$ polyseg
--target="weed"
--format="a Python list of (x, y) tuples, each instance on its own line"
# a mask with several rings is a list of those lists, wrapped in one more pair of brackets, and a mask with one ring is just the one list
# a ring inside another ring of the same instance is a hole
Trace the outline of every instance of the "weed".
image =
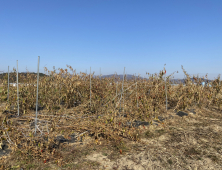
[(168, 159), (167, 161), (171, 166), (173, 163), (174, 162), (170, 159)]

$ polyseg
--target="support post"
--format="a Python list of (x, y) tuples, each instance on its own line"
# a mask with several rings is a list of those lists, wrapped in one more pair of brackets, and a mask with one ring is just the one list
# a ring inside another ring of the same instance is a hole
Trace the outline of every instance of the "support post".
[(36, 103), (36, 112), (35, 125), (35, 134), (36, 136), (37, 122), (38, 108), (38, 89), (39, 75), (39, 68), (40, 56), (38, 56), (38, 60), (37, 73), (37, 86), (36, 84), (37, 88)]

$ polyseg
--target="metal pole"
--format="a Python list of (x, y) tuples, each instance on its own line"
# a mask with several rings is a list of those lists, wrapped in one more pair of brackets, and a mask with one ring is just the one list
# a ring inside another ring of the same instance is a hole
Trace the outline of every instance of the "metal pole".
[(166, 99), (166, 112), (167, 110), (167, 93), (166, 80), (166, 69), (165, 71), (165, 87)]
[[(124, 66), (123, 80), (122, 87), (121, 99), (120, 102), (120, 110), (121, 108), (121, 102), (123, 94), (123, 90), (124, 80), (125, 68)], [(123, 103), (124, 105), (124, 101), (123, 99)], [(124, 109), (123, 107), (123, 111), (124, 113)]]
[(90, 68), (90, 108), (91, 106), (91, 66)]
[(135, 76), (136, 88), (136, 97), (137, 103), (137, 107), (138, 109), (138, 104), (137, 91), (137, 85), (136, 78), (136, 74), (135, 72)]
[(10, 85), (9, 80), (9, 65), (8, 68), (8, 91), (7, 100), (9, 104), (9, 83)]
[(136, 97), (137, 103), (137, 107), (138, 109), (138, 104), (137, 91), (137, 81), (136, 83)]
[(38, 89), (39, 75), (39, 68), (40, 56), (38, 56), (38, 61), (37, 74), (37, 89), (36, 102), (36, 112), (35, 125), (35, 134), (36, 136), (37, 122), (37, 117), (38, 111), (37, 113), (38, 109)]
[[(123, 79), (123, 83), (122, 88), (124, 86), (124, 82), (125, 74), (125, 66), (124, 68)], [(124, 106), (125, 108), (124, 101), (124, 94), (123, 95), (123, 114), (124, 112)], [(123, 91), (123, 88), (122, 89)], [(123, 92), (124, 93), (124, 90)]]
[(18, 80), (18, 59), (17, 61), (17, 98), (18, 112), (18, 117), (19, 115), (19, 93)]

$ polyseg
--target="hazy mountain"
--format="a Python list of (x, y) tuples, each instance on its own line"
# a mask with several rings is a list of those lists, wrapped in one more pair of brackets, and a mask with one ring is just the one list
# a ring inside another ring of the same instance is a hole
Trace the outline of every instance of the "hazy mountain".
[[(135, 76), (130, 74), (126, 74), (124, 79), (126, 80), (130, 80), (137, 79), (135, 80), (141, 79), (141, 80), (143, 79), (148, 80), (148, 78), (144, 78), (139, 76)], [(118, 78), (114, 81), (118, 81), (118, 80), (122, 81), (123, 79), (123, 75), (109, 74), (111, 75), (104, 75), (100, 77), (102, 78), (111, 78), (113, 77)], [(182, 83), (185, 84), (185, 79), (170, 79), (170, 82), (173, 84), (178, 84)], [(10, 73), (10, 82), (15, 82), (16, 80), (16, 74), (14, 73)], [(7, 79), (7, 73), (4, 73), (0, 74), (0, 81), (1, 83), (4, 78)], [(207, 83), (208, 82), (206, 81), (211, 82), (214, 80), (209, 80), (201, 78), (200, 77), (200, 81), (203, 82)], [(27, 72), (22, 72), (17, 74), (19, 74), (20, 77), (21, 75), (25, 77), (27, 76)], [(48, 76), (46, 77), (50, 76), (42, 73), (39, 73), (39, 76), (41, 77)], [(36, 75), (38, 73), (31, 72), (28, 74), (32, 74)], [(190, 78), (192, 82), (195, 82), (193, 78)], [(92, 75), (94, 76), (92, 77), (99, 77), (99, 76)], [(64, 77), (66, 77), (65, 75)]]
[[(148, 80), (148, 78), (145, 78), (141, 77), (128, 74), (126, 76), (125, 74), (125, 79), (130, 80), (135, 79), (139, 80), (137, 79), (143, 79)], [(182, 83), (185, 84), (185, 79), (170, 79), (170, 82), (173, 84), (178, 84)], [(105, 78), (110, 78), (114, 76), (114, 77), (119, 78), (121, 79), (119, 80), (123, 80), (123, 75), (118, 75), (112, 74), (110, 75), (104, 75), (100, 77)], [(211, 82), (214, 80), (209, 80), (201, 78), (200, 77), (200, 81), (203, 82), (207, 83), (208, 82), (206, 81)], [(189, 79), (194, 83), (196, 81), (192, 78)]]

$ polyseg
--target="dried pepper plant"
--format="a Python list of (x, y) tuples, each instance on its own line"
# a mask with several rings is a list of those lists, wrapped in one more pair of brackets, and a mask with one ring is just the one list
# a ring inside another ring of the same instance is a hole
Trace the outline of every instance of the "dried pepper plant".
[[(86, 132), (97, 138), (102, 137), (108, 140), (119, 142), (124, 138), (136, 141), (140, 140), (139, 135), (139, 131), (133, 125), (134, 120), (141, 121), (152, 122), (153, 119), (157, 119), (159, 115), (166, 112), (166, 94), (167, 98), (168, 106), (177, 110), (182, 110), (196, 105), (200, 107), (216, 106), (220, 108), (222, 101), (221, 94), (222, 84), (219, 78), (215, 80), (211, 83), (212, 87), (204, 87), (194, 84), (182, 66), (184, 74), (188, 77), (185, 82), (185, 87), (182, 83), (177, 86), (173, 86), (170, 81), (171, 75), (164, 79), (164, 69), (158, 74), (150, 75), (148, 80), (136, 79), (127, 80), (123, 86), (121, 80), (114, 76), (110, 78), (102, 78), (91, 75), (91, 76), (84, 73), (77, 74), (70, 65), (66, 67), (69, 69), (58, 69), (59, 72), (49, 70), (45, 68), (46, 75), (39, 78), (39, 91), (38, 116), (37, 127), (34, 123), (35, 117), (34, 117), (36, 105), (36, 85), (37, 75), (29, 73), (25, 76), (19, 76), (19, 106), (21, 115), (17, 117), (17, 88), (10, 87), (9, 100), (0, 118), (2, 125), (0, 129), (0, 133), (2, 142), (6, 141), (16, 150), (20, 150), (23, 155), (28, 155), (37, 159), (48, 160), (56, 160), (61, 159), (55, 149), (60, 146), (54, 140), (57, 135), (62, 135), (68, 139), (73, 132), (82, 134)], [(2, 91), (2, 95), (7, 95), (7, 79), (4, 79), (4, 86)], [(201, 80), (194, 77), (195, 83), (199, 84)], [(33, 133), (35, 128), (37, 128), (37, 134)], [(10, 76), (15, 75), (15, 71)], [(90, 76), (91, 78), (91, 87), (90, 84)]]

